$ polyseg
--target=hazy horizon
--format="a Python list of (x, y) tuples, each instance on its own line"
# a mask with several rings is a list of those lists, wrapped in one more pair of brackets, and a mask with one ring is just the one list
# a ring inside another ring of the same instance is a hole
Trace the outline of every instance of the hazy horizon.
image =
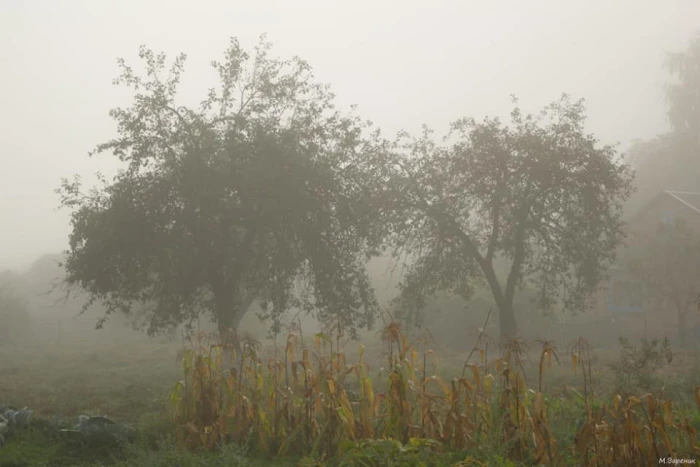
[(700, 29), (700, 2), (689, 0), (665, 2), (639, 1), (595, 2), (580, 4), (550, 1), (515, 2), (355, 2), (339, 8), (327, 2), (201, 2), (197, 4), (161, 1), (108, 3), (68, 1), (3, 2), (0, 20), (3, 72), (0, 100), (3, 104), (1, 144), (0, 212), (3, 228), (0, 232), (0, 270), (24, 268), (40, 256), (67, 248), (68, 211), (57, 211), (59, 179), (78, 173), (90, 184), (96, 171), (111, 175), (117, 166), (109, 155), (88, 159), (87, 152), (115, 135), (115, 125), (107, 113), (113, 107), (130, 105), (130, 91), (111, 85), (118, 72), (118, 56), (137, 66), (138, 46), (143, 44), (172, 58), (181, 51), (189, 55), (180, 94), (185, 104), (202, 100), (214, 77), (208, 62), (219, 59), (233, 35), (248, 49), (263, 32), (274, 45), (273, 55), (290, 58), (296, 54), (310, 63), (319, 81), (330, 84), (341, 106), (358, 105), (358, 114), (372, 121), (389, 136), (402, 129), (415, 133), (424, 122), (443, 134), (449, 122), (461, 117), (508, 116), (511, 94), (517, 95), (524, 110), (536, 110), (565, 93), (588, 101), (588, 129), (604, 143), (619, 143), (623, 152), (632, 140), (651, 138), (666, 131), (663, 60), (665, 53), (684, 49), (693, 33)]

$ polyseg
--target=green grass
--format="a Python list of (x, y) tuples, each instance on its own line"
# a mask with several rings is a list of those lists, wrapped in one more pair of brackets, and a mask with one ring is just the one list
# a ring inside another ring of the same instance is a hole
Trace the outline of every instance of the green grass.
[(169, 436), (174, 431), (167, 412), (167, 398), (175, 383), (182, 377), (180, 365), (175, 362), (179, 345), (158, 343), (147, 339), (134, 338), (121, 343), (106, 344), (97, 348), (86, 344), (38, 347), (30, 350), (0, 349), (0, 403), (21, 407), (26, 406), (34, 410), (34, 420), (46, 420), (68, 428), (76, 424), (78, 415), (104, 415), (138, 429), (141, 435), (138, 442), (121, 450), (99, 450), (67, 447), (63, 442), (45, 434), (35, 426), (11, 438), (0, 450), (0, 467), (79, 466), (97, 466), (110, 465), (122, 467), (157, 466), (242, 466), (293, 465), (286, 461), (250, 458), (241, 448), (229, 447), (216, 453), (187, 453), (177, 449)]
[(72, 448), (57, 440), (47, 437), (31, 428), (14, 437), (0, 450), (0, 467), (29, 467), (50, 466), (54, 467), (71, 466), (95, 467), (102, 466), (125, 467), (188, 467), (211, 466), (215, 467), (258, 466), (288, 466), (295, 465), (293, 460), (265, 459), (260, 458), (254, 459), (247, 455), (243, 449), (235, 446), (227, 446), (216, 452), (195, 454), (182, 451), (171, 441), (162, 438), (155, 447), (144, 440), (117, 450), (92, 449), (88, 447)]

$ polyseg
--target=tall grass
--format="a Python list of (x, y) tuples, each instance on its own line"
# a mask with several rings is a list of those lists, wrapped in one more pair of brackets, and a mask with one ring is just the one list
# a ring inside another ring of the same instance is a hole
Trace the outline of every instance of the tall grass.
[[(657, 465), (661, 457), (683, 458), (700, 455), (696, 432), (688, 418), (674, 409), (671, 402), (649, 394), (624, 399), (617, 395), (608, 403), (594, 403), (591, 369), (590, 345), (580, 339), (569, 349), (572, 365), (582, 373), (584, 411), (573, 443), (563, 444), (555, 437), (550, 419), (558, 411), (562, 401), (543, 393), (543, 376), (554, 360), (560, 364), (557, 348), (551, 341), (540, 341), (537, 390), (529, 389), (522, 361), (528, 345), (518, 338), (501, 345), (496, 360), (488, 364), (489, 340), (480, 335), (475, 350), (479, 356), (479, 363), (466, 362), (461, 375), (448, 381), (428, 371), (429, 362), (436, 358), (434, 350), (409, 343), (397, 322), (389, 322), (380, 334), (388, 354), (387, 366), (372, 380), (361, 344), (354, 364), (347, 361), (340, 332), (319, 333), (305, 340), (299, 327), (289, 330), (284, 348), (275, 348), (273, 355), (263, 356), (260, 344), (250, 340), (243, 342), (241, 354), (213, 341), (210, 335), (200, 334), (182, 352), (184, 379), (175, 386), (171, 399), (180, 442), (192, 450), (211, 450), (229, 443), (246, 445), (251, 451), (279, 456), (308, 456), (321, 460), (343, 457), (371, 440), (395, 440), (406, 446), (418, 443), (430, 450), (463, 453), (463, 457), (486, 459), (496, 449), (513, 462), (534, 465)], [(224, 368), (223, 361), (236, 361), (235, 367)], [(700, 387), (695, 395), (700, 408)]]

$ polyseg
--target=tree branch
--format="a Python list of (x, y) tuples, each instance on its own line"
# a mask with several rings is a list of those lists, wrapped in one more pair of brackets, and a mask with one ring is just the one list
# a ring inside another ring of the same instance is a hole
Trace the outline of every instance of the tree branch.
[(525, 234), (530, 208), (529, 201), (526, 201), (521, 211), (518, 216), (518, 228), (515, 237), (515, 250), (513, 263), (506, 282), (505, 299), (508, 301), (512, 301), (514, 295), (516, 282), (521, 272), (522, 265), (525, 258)]

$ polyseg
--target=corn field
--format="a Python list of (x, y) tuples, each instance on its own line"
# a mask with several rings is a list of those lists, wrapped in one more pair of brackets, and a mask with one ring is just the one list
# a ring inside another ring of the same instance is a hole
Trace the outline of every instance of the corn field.
[[(499, 347), (497, 360), (488, 365), (489, 341), (480, 337), (474, 352), (478, 363), (465, 362), (461, 376), (446, 381), (427, 370), (437, 360), (434, 350), (409, 343), (396, 321), (386, 325), (381, 336), (389, 356), (385, 366), (372, 379), (362, 345), (355, 363), (347, 362), (339, 333), (320, 333), (305, 341), (300, 328), (289, 330), (285, 345), (275, 350), (275, 355), (263, 358), (261, 345), (252, 341), (243, 342), (241, 355), (201, 333), (181, 353), (184, 375), (170, 396), (180, 442), (190, 450), (215, 449), (225, 443), (245, 444), (258, 453), (316, 459), (324, 465), (368, 443), (391, 441), (402, 446), (421, 446), (429, 451), (459, 453), (459, 459), (451, 465), (484, 465), (490, 449), (500, 448), (508, 465), (536, 465), (633, 466), (658, 465), (660, 458), (696, 458), (700, 453), (695, 430), (687, 416), (674, 409), (672, 402), (649, 394), (625, 398), (616, 396), (606, 403), (597, 403), (592, 390), (590, 347), (581, 339), (568, 350), (570, 364), (581, 373), (583, 409), (572, 440), (565, 443), (555, 435), (550, 419), (561, 407), (561, 400), (543, 393), (543, 375), (559, 357), (555, 344), (541, 340), (537, 389), (528, 388), (521, 360), (526, 344), (517, 338)], [(232, 368), (223, 367), (226, 355), (237, 364)], [(700, 387), (694, 396), (700, 408)]]

